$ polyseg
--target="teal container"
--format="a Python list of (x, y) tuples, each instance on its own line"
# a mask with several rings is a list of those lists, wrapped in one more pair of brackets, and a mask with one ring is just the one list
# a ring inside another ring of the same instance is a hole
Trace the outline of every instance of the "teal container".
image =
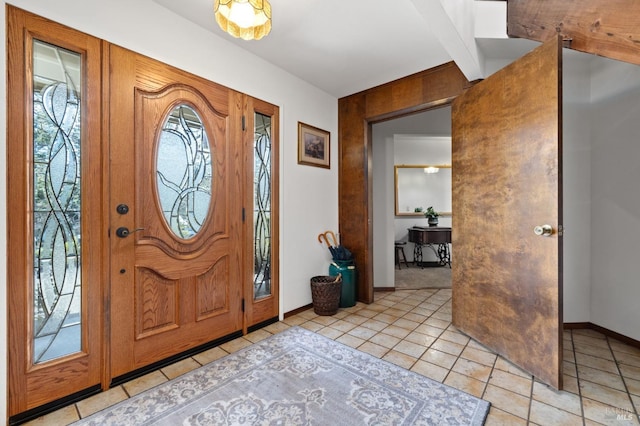
[(353, 260), (342, 261), (334, 260), (329, 267), (329, 276), (336, 276), (341, 273), (342, 278), (342, 282), (340, 302), (339, 306), (343, 308), (355, 306), (356, 302), (356, 287), (357, 271)]

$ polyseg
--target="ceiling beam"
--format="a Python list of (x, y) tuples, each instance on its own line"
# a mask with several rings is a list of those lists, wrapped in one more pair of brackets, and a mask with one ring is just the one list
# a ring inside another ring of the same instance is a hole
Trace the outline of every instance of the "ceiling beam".
[(543, 42), (560, 33), (565, 41), (565, 46), (580, 51), (640, 65), (640, 1), (634, 0), (507, 0), (507, 32), (510, 37), (518, 37)]
[(413, 4), (422, 16), (434, 35), (468, 80), (472, 81), (483, 78), (484, 57), (477, 47), (474, 34), (474, 23), (475, 17), (474, 0), (412, 0)]

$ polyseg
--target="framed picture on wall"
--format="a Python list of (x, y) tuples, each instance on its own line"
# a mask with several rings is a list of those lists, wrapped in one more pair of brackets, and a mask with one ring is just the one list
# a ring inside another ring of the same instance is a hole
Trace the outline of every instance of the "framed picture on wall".
[(308, 165), (325, 168), (330, 168), (330, 133), (326, 131), (298, 121), (298, 164)]

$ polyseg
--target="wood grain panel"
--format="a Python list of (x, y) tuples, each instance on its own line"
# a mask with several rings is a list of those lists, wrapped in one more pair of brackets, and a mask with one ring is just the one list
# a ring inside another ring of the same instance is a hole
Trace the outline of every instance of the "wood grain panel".
[(197, 310), (196, 308), (197, 322), (209, 318), (219, 313), (229, 311), (229, 281), (226, 279), (229, 275), (229, 258), (226, 256), (216, 262), (210, 270), (203, 274), (196, 277), (196, 300)]
[(366, 102), (364, 95), (356, 95), (339, 101), (339, 213), (339, 230), (341, 238), (341, 243), (353, 253), (356, 266), (358, 270), (356, 294), (357, 299), (366, 303), (373, 302), (372, 276), (373, 272), (372, 259), (372, 243), (369, 237), (370, 215), (369, 191), (371, 186), (368, 159), (370, 155), (366, 136), (367, 126), (364, 118)]
[(558, 34), (571, 43), (565, 45), (572, 49), (640, 65), (640, 3), (636, 0), (590, 0), (578, 1), (556, 0), (509, 0), (507, 4), (507, 32), (510, 37), (519, 37), (543, 42)]
[(561, 120), (561, 50), (559, 38), (554, 39), (471, 88), (452, 103), (453, 241), (456, 257), (452, 273), (453, 295), (453, 324), (462, 331), (531, 373), (541, 380), (557, 388), (562, 387), (562, 321), (560, 257), (562, 239), (557, 235), (542, 237), (534, 234), (533, 227), (548, 223), (557, 229), (561, 219)]
[(339, 100), (339, 218), (342, 243), (354, 253), (357, 270), (357, 300), (366, 303), (373, 303), (373, 239), (371, 223), (372, 217), (372, 186), (371, 127), (372, 123), (448, 104), (470, 84), (453, 62), (346, 97)]
[(136, 316), (136, 339), (141, 339), (150, 335), (174, 329), (178, 327), (178, 281), (165, 279), (157, 275), (154, 271), (144, 268), (137, 268), (135, 283), (137, 291), (135, 302)]

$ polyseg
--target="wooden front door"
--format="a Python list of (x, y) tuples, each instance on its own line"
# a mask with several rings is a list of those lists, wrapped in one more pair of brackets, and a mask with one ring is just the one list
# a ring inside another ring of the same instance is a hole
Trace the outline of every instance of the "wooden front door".
[(109, 46), (110, 75), (109, 90), (111, 94), (109, 106), (110, 175), (111, 315), (111, 377), (116, 378), (164, 359), (242, 330), (242, 198), (236, 194), (242, 187), (241, 170), (241, 121), (242, 95), (231, 90), (116, 46)]
[[(455, 252), (452, 281), (453, 289), (453, 324), (460, 330), (532, 374), (540, 380), (558, 389), (562, 388), (562, 290), (561, 235), (557, 232), (561, 225), (561, 41), (555, 38), (522, 58), (472, 87), (452, 103), (453, 237)], [(544, 232), (543, 224), (552, 226), (551, 236), (537, 235)]]

